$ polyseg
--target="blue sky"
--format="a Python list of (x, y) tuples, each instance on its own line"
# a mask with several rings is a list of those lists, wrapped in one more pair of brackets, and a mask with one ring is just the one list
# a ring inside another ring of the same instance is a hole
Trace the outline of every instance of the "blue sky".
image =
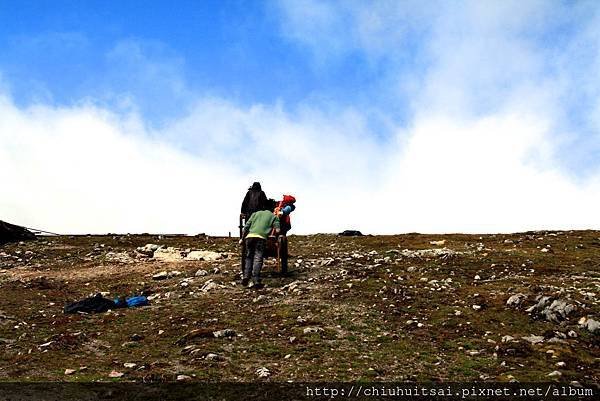
[[(336, 231), (352, 227), (372, 232), (449, 231), (488, 232), (544, 228), (598, 227), (600, 215), (594, 211), (600, 199), (600, 6), (594, 1), (463, 1), (459, 2), (274, 0), (270, 1), (0, 1), (0, 172), (15, 189), (0, 202), (0, 212), (5, 219), (67, 232), (139, 231), (228, 232), (236, 225), (214, 217), (232, 213), (249, 182), (260, 180), (273, 198), (290, 191), (300, 199), (296, 213), (296, 232)], [(370, 215), (373, 201), (394, 204), (398, 213), (382, 222)], [(325, 220), (320, 215), (324, 203), (335, 205), (336, 213)], [(43, 196), (49, 203), (43, 210), (27, 198)]]
[[(309, 49), (282, 37), (275, 3), (231, 1), (188, 1), (166, 2), (129, 1), (119, 2), (93, 1), (33, 1), (24, 6), (22, 2), (2, 2), (0, 37), (3, 50), (0, 60), (4, 76), (11, 84), (16, 101), (23, 105), (34, 100), (42, 93), (53, 102), (69, 104), (86, 97), (110, 101), (109, 92), (131, 92), (136, 98), (136, 103), (156, 122), (176, 116), (177, 109), (187, 107), (191, 97), (206, 94), (227, 98), (243, 104), (283, 102), (291, 107), (308, 100), (327, 101), (332, 99), (342, 104), (368, 101), (381, 68), (377, 65), (371, 65), (359, 54), (349, 54), (322, 65), (316, 65)], [(157, 67), (157, 76), (136, 77), (135, 73), (146, 67), (143, 62)], [(182, 94), (164, 83), (172, 78), (179, 80), (184, 89)]]

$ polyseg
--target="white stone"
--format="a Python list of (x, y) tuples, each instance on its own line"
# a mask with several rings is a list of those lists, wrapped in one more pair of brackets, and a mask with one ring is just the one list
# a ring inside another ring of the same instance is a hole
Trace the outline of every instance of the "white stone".
[(226, 255), (222, 253), (210, 251), (195, 250), (186, 255), (186, 260), (203, 261), (213, 261), (223, 259)]
[(562, 373), (558, 371), (554, 371), (550, 373), (547, 375), (550, 377), (558, 377), (562, 376)]

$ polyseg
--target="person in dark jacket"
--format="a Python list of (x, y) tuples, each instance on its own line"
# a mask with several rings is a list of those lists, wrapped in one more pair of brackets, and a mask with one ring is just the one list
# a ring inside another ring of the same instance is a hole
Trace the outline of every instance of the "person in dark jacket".
[(265, 194), (262, 190), (260, 182), (254, 182), (248, 191), (242, 203), (241, 210), (241, 217), (247, 221), (253, 213), (259, 211), (267, 209), (267, 198)]

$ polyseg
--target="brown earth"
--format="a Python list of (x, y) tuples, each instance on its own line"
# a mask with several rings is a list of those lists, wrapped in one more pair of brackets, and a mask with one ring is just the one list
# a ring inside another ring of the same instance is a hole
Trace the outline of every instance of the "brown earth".
[[(0, 246), (0, 381), (110, 381), (173, 381), (181, 374), (199, 381), (326, 381), (367, 380), (390, 381), (410, 380), (429, 381), (576, 381), (596, 384), (600, 379), (600, 336), (577, 324), (581, 316), (600, 320), (600, 231), (569, 231), (565, 232), (534, 232), (506, 235), (414, 235), (343, 237), (332, 235), (290, 236), (290, 276), (282, 277), (274, 272), (274, 260), (269, 260), (264, 271), (266, 288), (258, 290), (244, 288), (235, 280), (239, 269), (237, 239), (227, 238), (132, 235), (52, 237)], [(153, 296), (150, 306), (116, 310), (101, 314), (64, 315), (64, 305), (99, 292), (109, 292), (108, 298), (145, 293)], [(228, 253), (230, 257), (215, 261), (160, 261), (137, 254), (135, 249), (148, 243)], [(558, 323), (536, 318), (526, 311), (538, 295), (554, 296), (577, 306), (574, 312)], [(506, 307), (507, 298), (519, 292), (528, 296), (519, 309)], [(154, 273), (177, 270), (181, 275), (158, 281), (151, 278)], [(236, 334), (215, 338), (213, 331), (232, 329)], [(522, 338), (531, 335), (543, 336), (543, 341), (534, 344)], [(200, 290), (209, 279), (217, 285), (207, 291)], [(119, 378), (108, 377), (112, 370), (124, 374)], [(194, 275), (201, 268), (209, 273), (203, 276)], [(557, 370), (561, 376), (547, 376)]]

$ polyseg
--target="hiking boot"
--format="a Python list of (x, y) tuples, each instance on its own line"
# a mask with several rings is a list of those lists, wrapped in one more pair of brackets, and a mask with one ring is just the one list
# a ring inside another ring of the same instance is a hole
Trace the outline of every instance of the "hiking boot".
[(253, 282), (253, 284), (251, 286), (252, 289), (260, 289), (264, 288), (264, 284), (263, 284), (260, 282)]
[(249, 282), (249, 278), (243, 278), (241, 282), (242, 286), (248, 286)]

